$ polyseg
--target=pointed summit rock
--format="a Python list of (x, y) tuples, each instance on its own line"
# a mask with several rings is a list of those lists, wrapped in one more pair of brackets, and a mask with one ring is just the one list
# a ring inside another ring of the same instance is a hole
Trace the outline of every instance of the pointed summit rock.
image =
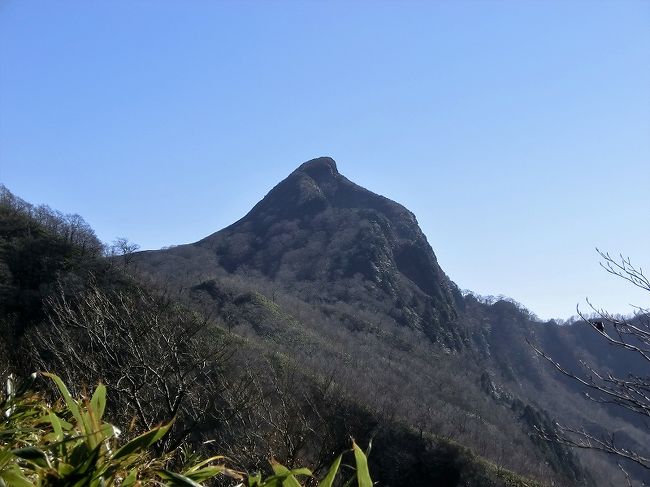
[(244, 219), (249, 219), (266, 211), (276, 212), (282, 210), (282, 217), (291, 217), (298, 216), (303, 213), (313, 213), (325, 208), (330, 200), (335, 196), (336, 189), (339, 183), (343, 178), (338, 172), (335, 161), (328, 157), (321, 157), (304, 163), (273, 189), (269, 193)]
[(336, 162), (330, 157), (319, 157), (303, 163), (295, 172), (301, 172), (306, 174), (316, 180), (324, 180), (330, 178), (334, 178), (340, 175), (337, 168)]
[(439, 339), (442, 332), (452, 324), (456, 316), (456, 303), (462, 299), (456, 287), (443, 272), (414, 215), (401, 205), (355, 184), (339, 173), (335, 161), (328, 157), (321, 157), (304, 163), (270, 191), (246, 216), (232, 225), (194, 244), (214, 257), (223, 268), (234, 274), (258, 273), (278, 283), (307, 300), (328, 303), (344, 302), (369, 309), (386, 309), (398, 323), (422, 330), (433, 339)]

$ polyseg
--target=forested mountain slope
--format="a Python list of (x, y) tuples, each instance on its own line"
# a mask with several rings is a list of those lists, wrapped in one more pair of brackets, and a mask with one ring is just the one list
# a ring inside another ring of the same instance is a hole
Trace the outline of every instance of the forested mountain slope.
[(280, 459), (290, 467), (309, 465), (317, 474), (329, 466), (337, 454), (348, 448), (351, 435), (362, 445), (375, 444), (370, 462), (374, 480), (381, 485), (467, 485), (522, 486), (532, 483), (486, 460), (451, 440), (417, 430), (346, 392), (334, 377), (316, 374), (303, 365), (295, 353), (283, 354), (263, 340), (256, 342), (230, 330), (234, 322), (248, 319), (262, 328), (275, 319), (280, 326), (300, 328), (297, 322), (280, 313), (277, 307), (255, 291), (225, 297), (234, 312), (225, 324), (192, 310), (178, 298), (138, 282), (128, 268), (129, 258), (117, 257), (96, 239), (93, 231), (78, 215), (63, 215), (44, 206), (35, 207), (16, 197), (3, 187), (0, 193), (0, 264), (2, 268), (0, 374), (4, 380), (11, 372), (23, 378), (36, 369), (58, 372), (77, 395), (98, 382), (105, 383), (111, 396), (106, 411), (112, 421), (124, 427), (122, 434), (128, 439), (162, 421), (176, 420), (171, 432), (155, 451), (171, 453), (181, 462), (190, 448), (203, 455), (228, 454), (230, 466), (252, 472), (270, 469), (268, 458)]
[[(327, 157), (306, 162), (279, 184), (240, 221), (194, 244), (167, 252), (164, 256), (182, 255), (187, 261), (177, 268), (174, 264), (167, 265), (170, 275), (188, 270), (194, 265), (206, 269), (206, 277), (212, 277), (207, 269), (222, 270), (235, 275), (254, 275), (281, 284), (302, 300), (327, 304), (358, 303), (363, 309), (381, 310), (395, 322), (408, 328), (421, 330), (434, 341), (440, 333), (448, 335), (450, 344), (460, 342), (453, 324), (456, 319), (456, 301), (462, 298), (457, 289), (440, 268), (433, 252), (412, 213), (400, 205), (354, 184), (338, 173), (335, 162)], [(145, 253), (142, 262), (159, 261), (158, 257)]]
[(486, 301), (471, 294), (463, 295), (441, 269), (412, 212), (345, 179), (329, 157), (303, 163), (238, 222), (195, 243), (120, 257), (110, 255), (79, 216), (64, 216), (45, 207), (32, 207), (4, 189), (0, 211), (1, 326), (6, 338), (0, 351), (0, 367), (24, 373), (47, 367), (79, 387), (102, 380), (116, 399), (109, 412), (127, 423), (133, 418), (135, 431), (175, 415), (179, 418), (167, 449), (186, 441), (216, 453), (225, 453), (244, 469), (265, 468), (271, 455), (292, 466), (325, 467), (353, 436), (363, 445), (374, 439), (370, 461), (380, 485), (531, 485), (505, 468), (550, 485), (614, 485), (622, 480), (615, 464), (541, 440), (537, 428), (552, 429), (555, 420), (589, 427), (594, 431), (613, 431), (629, 445), (647, 445), (648, 436), (634, 419), (585, 401), (575, 383), (556, 374), (525, 342), (530, 339), (575, 371), (581, 358), (618, 370), (643, 370), (638, 362), (607, 347), (580, 321), (567, 326), (539, 322), (518, 304), (507, 300)]
[[(359, 401), (422, 431), (453, 438), (496, 462), (530, 475), (555, 478), (561, 483), (591, 482), (570, 451), (537, 438), (535, 427), (549, 427), (557, 419), (618, 431), (635, 445), (648, 439), (641, 430), (598, 406), (585, 402), (575, 384), (556, 375), (526, 343), (526, 339), (542, 344), (571, 368), (578, 369), (581, 357), (600, 361), (626, 359), (604, 349), (580, 323), (565, 327), (540, 323), (518, 304), (504, 300), (486, 304), (472, 295), (464, 296), (442, 270), (414, 215), (402, 206), (357, 185), (342, 176), (331, 158), (320, 158), (304, 163), (268, 193), (251, 211), (238, 222), (195, 243), (165, 250), (139, 253), (134, 261), (139, 273), (163, 288), (178, 290), (197, 308), (220, 318), (235, 333), (297, 358), (302, 367), (320, 376), (331, 377)], [(605, 465), (597, 475), (602, 479), (615, 474)], [(589, 455), (582, 458), (594, 470)]]

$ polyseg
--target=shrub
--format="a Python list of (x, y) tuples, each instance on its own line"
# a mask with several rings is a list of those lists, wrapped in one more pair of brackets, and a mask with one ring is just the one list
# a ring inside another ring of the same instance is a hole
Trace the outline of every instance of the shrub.
[[(172, 422), (162, 424), (127, 442), (120, 441), (120, 430), (103, 419), (106, 403), (106, 387), (100, 383), (90, 398), (74, 399), (61, 379), (53, 374), (41, 374), (54, 382), (61, 396), (55, 403), (49, 404), (44, 395), (33, 391), (32, 387), (37, 375), (33, 375), (19, 387), (12, 375), (8, 378), (4, 396), (0, 400), (0, 486), (31, 487), (51, 486), (96, 487), (158, 485), (195, 487), (219, 475), (228, 477), (242, 487), (298, 487), (302, 485), (298, 478), (313, 478), (311, 470), (304, 468), (290, 470), (275, 461), (270, 462), (274, 474), (265, 478), (260, 474), (247, 476), (226, 466), (226, 457), (214, 456), (183, 466), (180, 472), (169, 470), (173, 454), (155, 455), (153, 446), (164, 437), (172, 426)], [(359, 487), (372, 487), (365, 453), (353, 442), (352, 452), (357, 467), (347, 486), (356, 478)], [(339, 473), (342, 455), (338, 455), (325, 477), (317, 484), (323, 487), (331, 487)]]

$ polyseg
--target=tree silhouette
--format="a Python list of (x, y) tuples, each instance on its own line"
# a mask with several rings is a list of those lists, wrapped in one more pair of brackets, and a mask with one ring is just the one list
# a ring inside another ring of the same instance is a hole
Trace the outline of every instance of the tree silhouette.
[[(582, 374), (573, 373), (535, 345), (529, 342), (534, 351), (547, 360), (564, 375), (578, 382), (587, 389), (584, 396), (595, 402), (614, 405), (640, 415), (641, 419), (650, 418), (650, 375), (641, 375), (630, 371), (625, 376), (601, 369), (593, 364), (581, 361), (584, 370)], [(578, 308), (578, 314), (587, 325), (604, 340), (612, 346), (641, 358), (650, 371), (650, 308), (635, 305), (633, 316), (622, 317), (596, 307), (587, 300), (591, 312), (588, 316)], [(574, 447), (601, 451), (618, 457), (627, 459), (645, 468), (650, 470), (650, 455), (646, 452), (636, 450), (630, 447), (619, 444), (612, 433), (604, 435), (596, 435), (583, 428), (564, 425), (557, 423), (555, 431), (539, 430), (541, 435), (548, 440)], [(620, 278), (641, 289), (650, 293), (650, 281), (641, 268), (633, 265), (630, 258), (620, 255), (616, 259), (608, 253), (596, 249), (602, 259), (600, 264), (609, 273)]]

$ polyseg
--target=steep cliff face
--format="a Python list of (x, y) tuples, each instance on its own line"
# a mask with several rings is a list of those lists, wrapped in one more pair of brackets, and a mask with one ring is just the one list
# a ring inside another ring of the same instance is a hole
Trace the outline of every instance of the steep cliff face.
[[(394, 317), (402, 324), (423, 330), (433, 339), (441, 335), (440, 327), (449, 330), (457, 316), (456, 303), (460, 296), (455, 286), (443, 272), (414, 215), (401, 205), (356, 185), (339, 173), (335, 162), (331, 158), (323, 157), (306, 162), (276, 186), (243, 218), (234, 224), (198, 242), (194, 245), (215, 255), (220, 265), (231, 273), (259, 272), (268, 278), (298, 291), (310, 289), (305, 295), (327, 302), (343, 301), (373, 307), (375, 301), (390, 302), (393, 308), (401, 311)], [(361, 290), (366, 296), (361, 299)]]

